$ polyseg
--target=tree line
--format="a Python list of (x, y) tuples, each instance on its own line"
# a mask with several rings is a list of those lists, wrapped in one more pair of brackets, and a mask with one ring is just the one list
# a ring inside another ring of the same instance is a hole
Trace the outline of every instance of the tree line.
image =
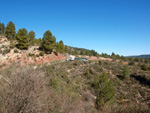
[(47, 54), (48, 54), (54, 51), (57, 52), (63, 53), (67, 52), (67, 46), (65, 45), (64, 44), (62, 40), (58, 42), (56, 42), (56, 40), (55, 36), (53, 36), (52, 32), (49, 30), (45, 31), (44, 35), (43, 33), (43, 38), (41, 39), (42, 38), (36, 39), (35, 36), (35, 32), (32, 30), (29, 32), (24, 28), (18, 30), (20, 31), (16, 32), (16, 28), (14, 23), (11, 21), (7, 24), (6, 28), (4, 24), (5, 23), (0, 23), (0, 34), (2, 34), (6, 36), (9, 41), (10, 39), (11, 45), (13, 45), (13, 41), (16, 40), (17, 40), (17, 44), (15, 45), (18, 49), (25, 50), (26, 50), (30, 47), (28, 46), (39, 45), (41, 49), (42, 50)]
[[(54, 52), (67, 53), (75, 55), (80, 55), (97, 56), (101, 56), (107, 58), (111, 58), (115, 60), (118, 59), (120, 59), (124, 61), (130, 61), (132, 65), (133, 63), (131, 62), (137, 62), (144, 63), (144, 62), (149, 64), (150, 63), (150, 59), (136, 58), (120, 56), (121, 55), (115, 54), (113, 51), (111, 55), (109, 55), (106, 53), (98, 54), (95, 50), (91, 50), (75, 48), (70, 48), (64, 44), (62, 40), (58, 42), (56, 42), (56, 38), (52, 33), (50, 30), (45, 31), (42, 38), (35, 39), (35, 32), (32, 30), (28, 32), (27, 29), (23, 28), (18, 30), (20, 31), (16, 32), (16, 28), (14, 23), (11, 20), (7, 25), (5, 28), (5, 24), (0, 22), (0, 34), (2, 34), (6, 36), (9, 41), (10, 39), (10, 47), (12, 48), (16, 46), (19, 49), (24, 50), (24, 49), (26, 50), (30, 47), (28, 46), (38, 45), (41, 49), (42, 50), (47, 54), (48, 54), (54, 51)], [(15, 39), (16, 41), (17, 39), (17, 43), (16, 45), (13, 43)]]
[(71, 47), (70, 50), (68, 47), (68, 53), (70, 54), (77, 55), (81, 55), (94, 56), (99, 56), (99, 52), (98, 54), (95, 50), (90, 50), (82, 49), (78, 50), (78, 48), (73, 48), (73, 51)]
[(64, 45), (63, 41), (56, 42), (56, 38), (52, 33), (50, 30), (48, 30), (43, 34), (43, 38), (36, 39), (35, 36), (35, 32), (32, 30), (29, 32), (24, 28), (18, 30), (20, 31), (16, 32), (16, 28), (14, 23), (11, 21), (7, 24), (6, 28), (4, 24), (5, 23), (0, 23), (0, 34), (2, 34), (6, 36), (9, 41), (10, 39), (11, 45), (11, 47), (14, 47), (13, 41), (16, 40), (17, 40), (17, 44), (15, 46), (19, 49), (24, 50), (26, 50), (30, 47), (29, 46), (37, 45), (41, 47), (39, 48), (44, 51), (44, 52), (48, 54), (54, 51), (62, 53), (66, 53), (66, 52), (70, 54), (77, 55), (83, 55), (96, 56), (100, 55), (94, 50), (82, 50), (82, 49), (78, 51), (76, 49), (72, 51), (72, 50), (67, 47), (69, 46)]

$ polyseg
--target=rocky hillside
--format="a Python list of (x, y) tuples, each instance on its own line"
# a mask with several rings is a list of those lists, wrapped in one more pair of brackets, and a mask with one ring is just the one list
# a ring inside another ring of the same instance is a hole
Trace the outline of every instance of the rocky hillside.
[[(10, 47), (12, 46), (10, 41), (6, 39), (8, 38), (4, 37), (6, 36), (0, 35), (0, 66), (1, 68), (8, 67), (9, 67), (10, 64), (14, 62), (17, 63), (18, 63), (22, 66), (26, 64), (41, 64), (48, 63), (55, 60), (62, 60), (67, 58), (63, 55), (59, 53), (57, 54), (54, 53), (50, 54), (45, 54), (41, 51), (39, 50), (39, 46), (32, 46), (27, 49), (29, 50), (21, 50), (15, 47)], [(13, 43), (16, 43), (14, 40)]]

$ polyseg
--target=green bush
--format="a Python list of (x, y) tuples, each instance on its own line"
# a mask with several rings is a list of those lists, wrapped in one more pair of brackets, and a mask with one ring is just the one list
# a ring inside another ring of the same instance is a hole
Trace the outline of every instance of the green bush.
[(140, 66), (142, 70), (147, 71), (148, 69), (148, 67), (144, 64)]
[(54, 77), (50, 78), (50, 80), (49, 85), (56, 89), (60, 84), (60, 79), (57, 77)]
[(130, 79), (130, 73), (129, 68), (126, 64), (126, 66), (124, 66), (123, 75), (123, 79), (127, 79), (125, 80)]
[(130, 64), (128, 65), (132, 65), (132, 66), (136, 64), (132, 61), (128, 63)]
[(20, 52), (16, 49), (15, 48), (14, 53), (18, 53)]
[(84, 74), (87, 79), (91, 79), (92, 75), (90, 71), (90, 69), (87, 69), (85, 73), (86, 74)]
[(31, 57), (35, 57), (35, 54), (29, 53), (28, 55)]
[(99, 65), (102, 65), (103, 62), (100, 60), (98, 62)]
[(15, 46), (15, 43), (14, 45), (13, 40), (10, 41), (10, 46), (9, 46), (12, 50)]
[(40, 56), (44, 56), (44, 52), (40, 52), (39, 54)]
[(7, 49), (3, 50), (2, 54), (4, 55), (10, 52), (10, 49)]
[(97, 109), (102, 109), (103, 107), (109, 105), (112, 101), (113, 103), (113, 98), (115, 94), (115, 90), (113, 86), (112, 81), (109, 81), (108, 79), (108, 75), (107, 77), (106, 73), (104, 73), (100, 76), (97, 76), (93, 84), (95, 88), (96, 96), (97, 94), (96, 103)]
[(36, 53), (36, 57), (39, 57), (38, 53), (37, 55)]

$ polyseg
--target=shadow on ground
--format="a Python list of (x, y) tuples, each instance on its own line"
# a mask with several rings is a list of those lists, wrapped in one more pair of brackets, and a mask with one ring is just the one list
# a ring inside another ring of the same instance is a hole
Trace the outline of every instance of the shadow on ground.
[(131, 75), (131, 77), (140, 82), (140, 84), (147, 86), (149, 86), (150, 88), (150, 80), (146, 79), (143, 75), (143, 77), (139, 75)]
[[(139, 82), (140, 82), (140, 84), (147, 86), (149, 86), (150, 88), (150, 80), (149, 80), (143, 76), (137, 75), (130, 75), (131, 78), (133, 78)], [(123, 76), (121, 75), (117, 75), (117, 77), (121, 80), (123, 80)]]
[(117, 75), (117, 77), (121, 80), (123, 80), (123, 76), (121, 75)]

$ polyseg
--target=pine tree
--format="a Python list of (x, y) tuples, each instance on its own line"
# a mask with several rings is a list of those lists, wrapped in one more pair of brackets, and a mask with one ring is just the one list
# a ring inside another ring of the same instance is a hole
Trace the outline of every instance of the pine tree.
[(84, 51), (82, 49), (80, 52), (80, 55), (84, 55)]
[(60, 43), (56, 42), (56, 52), (60, 52), (60, 49), (59, 44)]
[(112, 52), (111, 57), (113, 59), (115, 59), (115, 55), (116, 56), (114, 52)]
[(2, 34), (2, 24), (0, 22), (0, 34)]
[(68, 46), (65, 45), (65, 53), (68, 53)]
[(10, 46), (8, 47), (13, 48), (15, 47), (14, 41), (12, 39), (10, 42)]
[(42, 48), (45, 52), (46, 53), (48, 54), (52, 52), (55, 47), (56, 43), (56, 39), (53, 35), (52, 37), (52, 33), (48, 30), (44, 33), (42, 41)]
[(65, 47), (62, 40), (58, 43), (56, 43), (56, 51), (62, 53), (66, 52), (65, 51)]
[(97, 97), (96, 100), (96, 104), (98, 109), (100, 109), (106, 105), (107, 105), (112, 102), (113, 98), (115, 94), (115, 90), (111, 81), (109, 81), (107, 76), (106, 73), (103, 73), (101, 76), (96, 78), (95, 86), (96, 90)]
[(41, 38), (37, 39), (35, 37), (34, 41), (34, 45), (35, 44), (41, 47), (42, 45), (42, 39)]
[(130, 73), (129, 68), (126, 64), (126, 66), (124, 66), (123, 75), (123, 79), (127, 79), (126, 80), (130, 79)]
[(28, 42), (28, 38), (27, 31), (24, 27), (23, 29), (19, 29), (18, 33), (17, 34), (17, 40), (18, 42), (17, 47), (20, 49), (28, 49), (29, 43)]
[(73, 54), (75, 55), (79, 55), (78, 54), (77, 50), (74, 50)]
[(5, 33), (5, 27), (4, 23), (0, 23), (0, 33), (3, 34)]
[(85, 54), (91, 56), (93, 55), (91, 51), (90, 50), (86, 50)]
[(111, 55), (112, 57), (116, 55), (115, 54), (113, 51)]
[(60, 53), (64, 53), (65, 51), (65, 47), (63, 42), (62, 39), (59, 43)]
[(7, 38), (11, 40), (11, 39), (15, 39), (16, 32), (15, 29), (15, 25), (11, 20), (7, 25), (6, 30), (6, 34)]
[(42, 39), (40, 38), (39, 37), (38, 42), (38, 43), (41, 48), (42, 44)]
[(34, 45), (35, 33), (33, 30), (31, 30), (28, 35), (29, 44), (32, 45)]
[(92, 56), (98, 56), (99, 54), (94, 50), (92, 50), (90, 51)]
[(5, 33), (5, 26), (3, 22), (2, 25), (2, 33)]

